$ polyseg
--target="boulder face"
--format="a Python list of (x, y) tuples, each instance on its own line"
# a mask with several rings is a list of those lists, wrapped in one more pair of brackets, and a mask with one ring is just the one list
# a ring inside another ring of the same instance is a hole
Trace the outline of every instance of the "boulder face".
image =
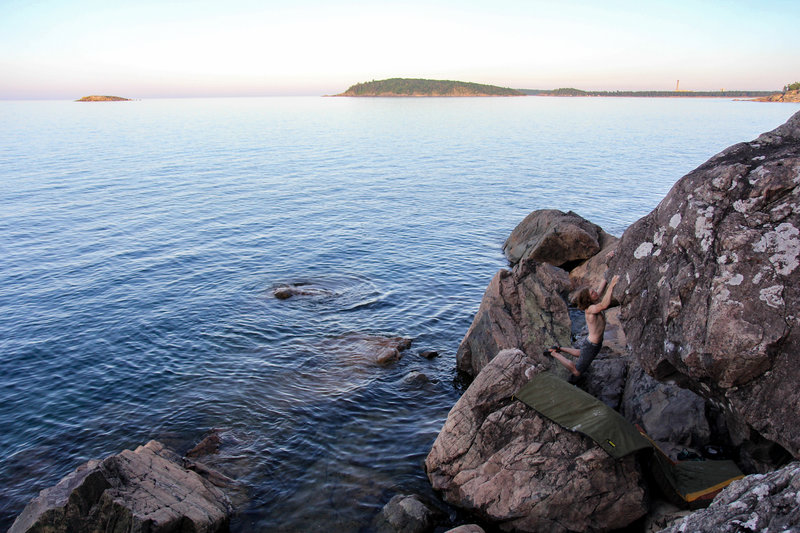
[(588, 259), (610, 243), (613, 238), (596, 225), (590, 222), (573, 212), (564, 213), (558, 210), (539, 210), (531, 213), (513, 230), (503, 246), (503, 251), (510, 263), (514, 265), (525, 259), (548, 263), (555, 266), (561, 266), (571, 262)]
[[(589, 438), (564, 429), (512, 397), (529, 379), (525, 374), (534, 362), (519, 349), (502, 350), (486, 365), (450, 412), (444, 427), (435, 442), (425, 464), (429, 480), (448, 502), (498, 524), (501, 529), (512, 531), (584, 531), (607, 530), (625, 527), (645, 514), (646, 510), (642, 477), (634, 455), (615, 461)], [(543, 365), (535, 366), (535, 372), (543, 371)]]
[(100, 461), (89, 461), (64, 478), (55, 486), (44, 490), (28, 504), (12, 525), (8, 533), (20, 533), (30, 531), (64, 532), (77, 531), (94, 532), (109, 531), (147, 531), (153, 533), (176, 533), (184, 531), (214, 532), (227, 530), (232, 509), (227, 497), (222, 491), (196, 473), (185, 469), (177, 463), (181, 460), (155, 440), (132, 451), (128, 450)]
[(559, 295), (569, 290), (569, 281), (566, 272), (550, 265), (531, 261), (525, 261), (515, 266), (512, 271), (502, 270), (498, 272), (487, 287), (479, 309), (458, 349), (456, 357), (458, 369), (472, 376), (477, 375), (486, 364), (502, 349), (519, 348), (530, 354), (540, 354), (544, 348), (553, 345), (569, 345), (571, 324), (566, 301)]
[(646, 374), (635, 360), (629, 362), (628, 376), (623, 397), (621, 413), (632, 423), (639, 424), (664, 452), (673, 457), (683, 448), (700, 449), (711, 441), (711, 428), (705, 412), (705, 402), (701, 397), (689, 390), (681, 388), (674, 384), (658, 382)]
[(797, 531), (800, 520), (800, 463), (794, 462), (779, 470), (766, 474), (751, 475), (732, 483), (717, 496), (709, 507), (691, 514), (681, 521), (662, 531), (662, 533), (680, 533), (692, 531), (779, 531), (783, 532)]
[(622, 305), (622, 320), (629, 346), (647, 373), (660, 380), (673, 380), (712, 400), (733, 416), (735, 423), (785, 447), (795, 458), (800, 458), (800, 397), (797, 393), (800, 371), (797, 355), (800, 351), (800, 195), (800, 113), (796, 113), (786, 124), (749, 142), (730, 147), (678, 181), (656, 209), (630, 227), (623, 236), (609, 267), (623, 276), (613, 295)]

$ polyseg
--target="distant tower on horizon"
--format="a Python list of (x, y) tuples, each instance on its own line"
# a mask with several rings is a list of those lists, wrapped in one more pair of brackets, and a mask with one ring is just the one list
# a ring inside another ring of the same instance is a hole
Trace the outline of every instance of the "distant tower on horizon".
[(680, 91), (679, 86), (680, 80), (677, 80), (675, 92), (679, 92)]

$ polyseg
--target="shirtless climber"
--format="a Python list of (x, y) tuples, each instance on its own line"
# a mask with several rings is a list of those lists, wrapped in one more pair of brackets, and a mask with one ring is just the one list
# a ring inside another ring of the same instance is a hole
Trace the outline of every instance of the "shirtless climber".
[[(573, 374), (569, 380), (573, 384), (586, 371), (602, 347), (604, 333), (606, 322), (604, 311), (610, 306), (613, 289), (619, 280), (619, 276), (615, 275), (607, 287), (605, 279), (597, 290), (585, 288), (578, 292), (575, 298), (576, 306), (585, 312), (585, 318), (588, 330), (588, 334), (580, 349), (561, 347), (550, 348), (550, 354)], [(576, 364), (560, 353), (561, 352), (579, 358)], [(601, 298), (600, 293), (605, 292)]]

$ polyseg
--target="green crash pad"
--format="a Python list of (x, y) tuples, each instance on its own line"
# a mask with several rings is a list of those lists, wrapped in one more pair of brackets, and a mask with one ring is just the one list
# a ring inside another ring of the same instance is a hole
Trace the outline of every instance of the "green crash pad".
[(548, 371), (537, 375), (517, 392), (514, 396), (552, 421), (569, 430), (581, 433), (589, 437), (616, 460), (639, 450), (650, 449), (654, 452), (650, 462), (656, 481), (669, 499), (678, 505), (696, 508), (707, 505), (720, 490), (736, 479), (744, 476), (733, 461), (687, 461), (675, 463), (659, 449), (655, 443), (618, 413), (589, 394)]
[(581, 433), (589, 437), (611, 456), (618, 459), (639, 450), (651, 448), (650, 442), (641, 435), (637, 429), (620, 414), (589, 394), (549, 372), (544, 372), (537, 375), (516, 393), (515, 397), (552, 421), (572, 431)]

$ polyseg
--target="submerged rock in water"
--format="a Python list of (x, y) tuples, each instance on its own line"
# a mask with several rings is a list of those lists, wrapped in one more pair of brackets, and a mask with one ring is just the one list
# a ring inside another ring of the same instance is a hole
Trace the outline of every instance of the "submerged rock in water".
[(786, 124), (749, 142), (731, 146), (679, 180), (655, 210), (632, 225), (622, 237), (610, 267), (623, 277), (614, 294), (623, 306), (622, 320), (629, 345), (645, 371), (659, 380), (672, 380), (719, 404), (736, 426), (730, 436), (738, 441), (763, 437), (787, 449), (796, 458), (800, 458), (800, 397), (797, 393), (800, 371), (796, 356), (800, 351), (800, 195), (800, 113), (796, 113)]
[(426, 460), (426, 471), (433, 486), (450, 503), (514, 531), (572, 531), (605, 530), (626, 527), (646, 513), (644, 482), (635, 457), (630, 455), (617, 461), (590, 439), (565, 429), (512, 397), (528, 380), (524, 373), (534, 363), (521, 350), (503, 350), (487, 364), (452, 409)]
[(385, 366), (401, 359), (402, 353), (411, 346), (411, 339), (402, 337), (387, 337), (358, 333), (349, 333), (325, 340), (323, 349), (341, 354), (342, 360), (357, 363), (370, 362)]
[(217, 487), (196, 473), (181, 467), (179, 458), (156, 441), (152, 441), (134, 451), (127, 450), (103, 460), (89, 461), (64, 478), (55, 486), (44, 490), (28, 504), (11, 527), (10, 533), (33, 531), (69, 532), (76, 531), (147, 531), (153, 533), (169, 533), (188, 530), (209, 532), (226, 531), (232, 508), (227, 496)]
[(289, 284), (281, 285), (273, 289), (273, 294), (277, 299), (284, 300), (297, 296), (320, 297), (330, 297), (335, 296), (335, 292), (321, 287), (316, 287), (310, 284), (304, 283), (299, 283), (295, 284)]

